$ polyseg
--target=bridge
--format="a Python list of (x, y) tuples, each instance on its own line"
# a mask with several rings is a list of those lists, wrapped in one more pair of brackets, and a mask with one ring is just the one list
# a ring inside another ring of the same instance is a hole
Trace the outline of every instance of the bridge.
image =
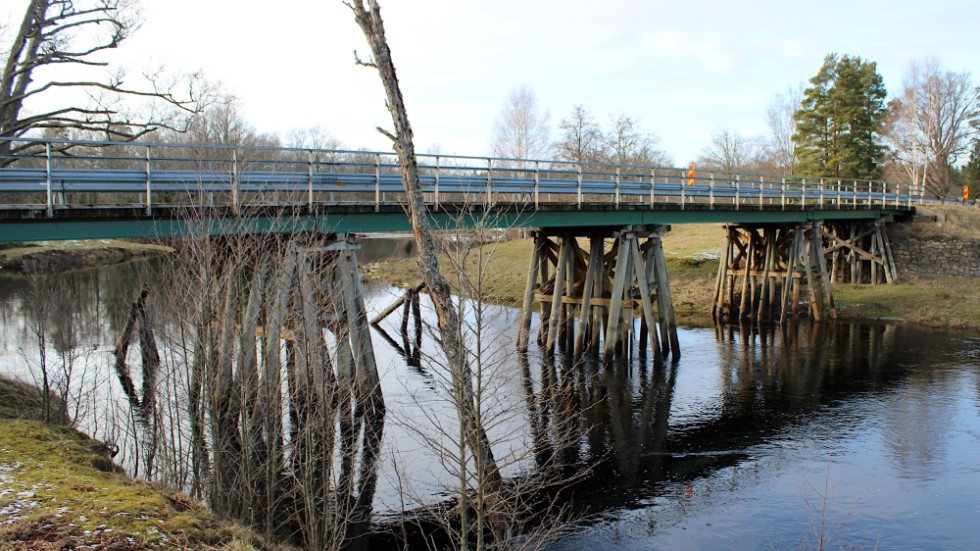
[[(656, 361), (679, 353), (662, 239), (671, 224), (726, 223), (727, 244), (718, 271), (713, 312), (719, 319), (787, 319), (799, 316), (801, 299), (817, 320), (835, 312), (830, 281), (892, 282), (896, 276), (884, 223), (911, 212), (922, 196), (908, 184), (873, 180), (786, 177), (662, 167), (441, 155), (419, 155), (421, 184), (435, 228), (524, 228), (532, 231), (535, 241), (529, 265), (518, 347), (527, 351), (534, 305), (540, 306), (539, 343), (550, 355), (557, 345), (578, 355), (601, 346), (605, 360), (630, 350), (634, 312), (639, 312), (641, 349), (650, 348)], [(337, 236), (336, 243), (327, 249), (341, 255), (356, 274), (350, 234), (409, 230), (398, 158), (393, 153), (284, 148), (14, 139), (0, 139), (0, 242), (122, 237), (155, 238), (194, 234), (312, 233)], [(363, 305), (351, 304), (351, 312), (363, 312)]]
[[(205, 210), (215, 220), (245, 218), (253, 231), (314, 230), (341, 233), (387, 232), (411, 229), (403, 207), (404, 197), (397, 157), (393, 153), (279, 148), (8, 139), (6, 145), (15, 152), (0, 157), (0, 242), (121, 237), (163, 237), (183, 234), (194, 211)], [(438, 227), (451, 228), (475, 222), (463, 212), (491, 213), (480, 222), (497, 227), (531, 227), (552, 228), (694, 223), (798, 223), (811, 221), (880, 219), (907, 212), (922, 199), (908, 184), (882, 181), (774, 177), (763, 175), (702, 171), (692, 176), (684, 169), (662, 167), (438, 155), (418, 155), (422, 185)], [(215, 223), (210, 232), (240, 231), (235, 225)]]

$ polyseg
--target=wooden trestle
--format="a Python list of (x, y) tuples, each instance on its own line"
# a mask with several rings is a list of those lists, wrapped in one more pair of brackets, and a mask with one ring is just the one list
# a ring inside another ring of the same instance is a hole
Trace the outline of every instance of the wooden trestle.
[(872, 221), (828, 223), (821, 229), (825, 244), (824, 253), (830, 265), (830, 277), (832, 282), (867, 283), (874, 285), (884, 282), (890, 284), (897, 282), (897, 274), (886, 229), (886, 223), (881, 220)]
[(805, 285), (810, 315), (817, 320), (837, 316), (822, 246), (823, 230), (820, 223), (792, 225), (726, 225), (727, 238), (717, 277), (712, 315), (716, 321), (733, 321), (750, 319), (787, 321), (800, 315), (801, 294)]
[(597, 354), (601, 343), (603, 361), (609, 361), (616, 355), (627, 356), (631, 350), (634, 314), (640, 314), (639, 350), (644, 354), (648, 341), (655, 362), (660, 363), (671, 354), (676, 361), (680, 356), (675, 317), (672, 306), (662, 240), (666, 230), (660, 225), (584, 231), (576, 230), (550, 232), (534, 231), (534, 246), (530, 263), (519, 324), (518, 347), (520, 352), (527, 352), (530, 337), (531, 315), (535, 302), (541, 307), (538, 341), (548, 355), (554, 354), (556, 345), (567, 351), (572, 350), (576, 360), (589, 350)]

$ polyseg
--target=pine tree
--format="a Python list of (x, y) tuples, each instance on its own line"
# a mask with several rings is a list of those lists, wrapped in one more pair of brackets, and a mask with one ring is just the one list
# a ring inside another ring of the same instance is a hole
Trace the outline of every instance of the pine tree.
[(885, 151), (878, 141), (878, 131), (886, 117), (885, 97), (886, 93), (882, 78), (877, 72), (875, 63), (863, 61), (860, 57), (830, 55), (826, 57), (820, 71), (810, 80), (811, 86), (805, 90), (801, 106), (794, 115), (798, 128), (793, 137), (799, 161), (796, 171), (800, 175), (826, 177), (871, 179), (880, 177), (881, 170), (879, 164)]

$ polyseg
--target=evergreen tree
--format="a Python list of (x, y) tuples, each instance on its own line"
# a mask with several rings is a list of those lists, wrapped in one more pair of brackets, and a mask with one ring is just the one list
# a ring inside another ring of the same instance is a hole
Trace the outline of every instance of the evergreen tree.
[(793, 117), (798, 125), (793, 138), (799, 160), (796, 173), (807, 176), (872, 179), (880, 177), (881, 170), (879, 165), (885, 150), (879, 143), (878, 132), (886, 117), (885, 97), (886, 93), (882, 78), (877, 72), (875, 63), (863, 61), (860, 57), (831, 55), (827, 56), (818, 74), (810, 80), (811, 86), (804, 91), (803, 101)]

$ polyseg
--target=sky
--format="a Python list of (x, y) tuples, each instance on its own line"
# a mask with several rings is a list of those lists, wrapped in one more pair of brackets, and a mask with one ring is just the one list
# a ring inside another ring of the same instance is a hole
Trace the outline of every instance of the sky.
[[(696, 158), (716, 131), (729, 130), (750, 136), (766, 134), (765, 111), (773, 96), (807, 81), (818, 71), (827, 53), (852, 54), (877, 63), (890, 95), (898, 94), (909, 62), (932, 55), (947, 69), (980, 74), (980, 3), (976, 0), (886, 1), (872, 0), (772, 0), (663, 2), (630, 0), (380, 0), (386, 31), (419, 150), (464, 155), (488, 154), (494, 121), (512, 90), (525, 85), (535, 93), (540, 110), (550, 113), (553, 139), (558, 136), (558, 122), (580, 104), (604, 124), (613, 115), (628, 114), (660, 139), (659, 145), (679, 166)], [(374, 129), (391, 126), (377, 72), (354, 64), (354, 50), (369, 58), (369, 48), (349, 9), (339, 0), (142, 0), (143, 25), (118, 51), (118, 62), (134, 70), (147, 63), (190, 71), (199, 69), (241, 100), (245, 115), (259, 131), (283, 134), (293, 128), (322, 127), (348, 147), (390, 151), (390, 143)], [(6, 0), (0, 14), (12, 22), (21, 16), (27, 0)]]

